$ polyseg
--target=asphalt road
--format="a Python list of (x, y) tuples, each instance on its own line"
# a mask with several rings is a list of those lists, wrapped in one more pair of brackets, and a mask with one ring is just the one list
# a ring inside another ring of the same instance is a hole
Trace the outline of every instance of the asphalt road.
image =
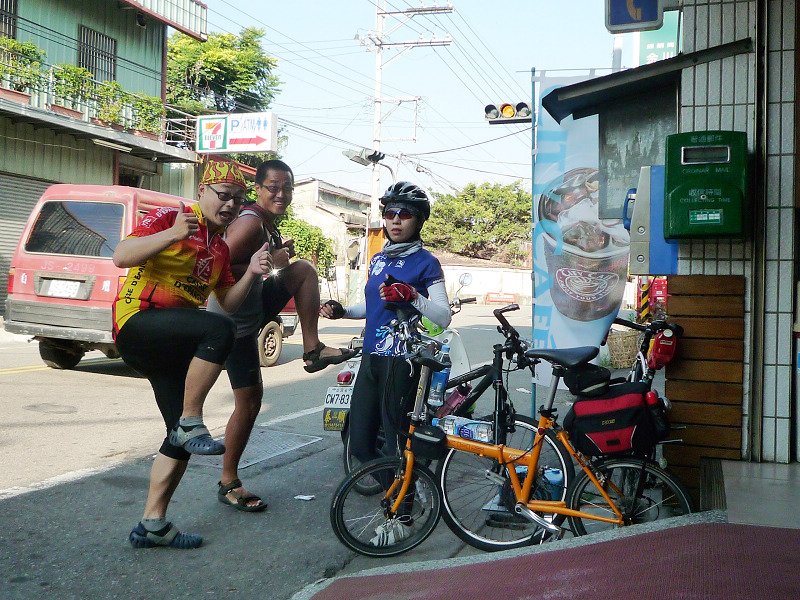
[[(197, 551), (133, 550), (126, 542), (128, 531), (140, 518), (151, 459), (163, 436), (163, 427), (148, 384), (119, 361), (89, 355), (72, 371), (54, 371), (41, 364), (36, 346), (9, 334), (0, 334), (0, 450), (5, 454), (0, 482), (0, 589), (2, 598), (193, 598), (220, 595), (283, 599), (319, 578), (386, 564), (349, 553), (334, 537), (328, 521), (329, 501), (342, 476), (339, 433), (322, 431), (321, 406), (325, 390), (335, 380), (335, 367), (310, 376), (302, 370), (300, 333), (286, 340), (280, 364), (263, 371), (266, 386), (258, 433), (267, 441), (305, 440), (304, 444), (248, 466), (240, 473), (250, 489), (265, 496), (271, 507), (263, 514), (239, 513), (215, 501), (219, 469), (193, 461), (173, 500), (169, 517), (185, 530), (202, 533), (205, 545)], [(490, 306), (470, 306), (453, 319), (460, 329), (473, 365), (490, 359), (492, 342), (501, 341)], [(414, 551), (392, 561), (399, 562), (473, 554), (441, 523), (432, 537)], [(232, 396), (224, 373), (210, 395), (205, 408), (206, 421), (215, 435), (221, 435), (232, 407)], [(327, 345), (345, 345), (359, 330), (360, 322), (322, 321), (321, 334)], [(519, 411), (530, 414), (530, 375), (519, 372), (508, 382)], [(509, 318), (525, 338), (530, 336), (530, 308), (525, 308)]]

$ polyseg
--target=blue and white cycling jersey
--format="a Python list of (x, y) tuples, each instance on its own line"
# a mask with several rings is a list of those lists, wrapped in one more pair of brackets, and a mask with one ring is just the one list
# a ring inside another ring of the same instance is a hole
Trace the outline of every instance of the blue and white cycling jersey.
[(424, 297), (429, 297), (428, 288), (435, 284), (444, 282), (443, 270), (438, 260), (428, 251), (423, 248), (407, 256), (394, 258), (389, 258), (382, 253), (377, 253), (372, 259), (369, 266), (369, 274), (365, 288), (366, 312), (366, 325), (364, 339), (363, 352), (388, 356), (397, 356), (405, 353), (404, 344), (395, 339), (387, 325), (397, 316), (394, 312), (384, 308), (384, 301), (379, 297), (378, 288), (388, 275), (412, 286)]

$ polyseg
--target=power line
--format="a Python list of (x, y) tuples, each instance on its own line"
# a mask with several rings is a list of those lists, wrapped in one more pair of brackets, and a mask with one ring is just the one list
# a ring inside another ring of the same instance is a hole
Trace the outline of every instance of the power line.
[(420, 156), (450, 152), (467, 148), (478, 146), (513, 136), (523, 132), (532, 130), (532, 126), (491, 139), (455, 148), (446, 149), (426, 152), (408, 154), (408, 156)]

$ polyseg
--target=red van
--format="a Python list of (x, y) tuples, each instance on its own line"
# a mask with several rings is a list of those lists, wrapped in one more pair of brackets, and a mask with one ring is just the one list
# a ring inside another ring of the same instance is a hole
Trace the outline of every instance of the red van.
[[(87, 351), (100, 350), (112, 359), (119, 356), (112, 339), (111, 305), (127, 272), (113, 264), (112, 256), (117, 244), (148, 211), (162, 207), (177, 207), (181, 201), (187, 204), (192, 202), (180, 197), (137, 188), (116, 186), (56, 184), (46, 190), (32, 211), (14, 254), (9, 271), (5, 318), (5, 330), (11, 333), (30, 335), (39, 342), (40, 355), (45, 363), (53, 368), (68, 369), (75, 367)], [(293, 328), (282, 328), (278, 325), (279, 336), (277, 350), (270, 352), (270, 363), (277, 361), (282, 337), (291, 333)], [(272, 335), (262, 337), (262, 348), (267, 349), (270, 338), (274, 349), (275, 325), (267, 323)], [(286, 315), (286, 320), (292, 322), (291, 315)]]

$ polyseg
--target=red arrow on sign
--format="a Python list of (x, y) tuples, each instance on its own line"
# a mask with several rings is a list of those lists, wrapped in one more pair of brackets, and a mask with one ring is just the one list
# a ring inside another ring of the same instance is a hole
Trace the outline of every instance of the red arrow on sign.
[(249, 138), (233, 138), (229, 140), (229, 145), (239, 145), (250, 144), (259, 145), (268, 140), (259, 136)]

